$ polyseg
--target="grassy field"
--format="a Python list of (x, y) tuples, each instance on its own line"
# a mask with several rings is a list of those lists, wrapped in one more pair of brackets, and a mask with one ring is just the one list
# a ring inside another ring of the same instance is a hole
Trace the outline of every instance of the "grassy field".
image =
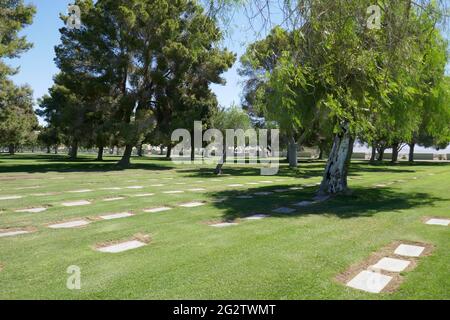
[[(0, 239), (0, 299), (335, 299), (450, 299), (450, 231), (448, 227), (429, 226), (423, 223), (423, 217), (450, 217), (450, 164), (421, 163), (411, 166), (405, 164), (371, 166), (362, 162), (352, 164), (350, 185), (354, 193), (284, 215), (271, 213), (273, 209), (311, 198), (321, 177), (324, 162), (303, 163), (296, 172), (282, 167), (279, 176), (261, 177), (258, 169), (247, 166), (226, 166), (225, 175), (219, 178), (213, 176), (211, 168), (178, 166), (161, 159), (133, 159), (133, 166), (126, 170), (117, 170), (114, 165), (116, 158), (111, 157), (101, 164), (87, 157), (72, 163), (61, 156), (0, 156), (0, 197), (16, 195), (23, 198), (12, 200), (0, 200), (0, 229), (34, 227), (34, 233)], [(434, 245), (433, 254), (422, 258), (414, 270), (403, 274), (405, 280), (394, 293), (371, 294), (348, 288), (335, 280), (336, 276), (354, 264), (364, 260), (372, 253), (397, 240), (422, 242)], [(94, 250), (96, 244), (130, 238), (137, 234), (150, 235), (151, 241), (147, 246), (118, 254), (101, 253)], [(242, 218), (253, 213), (271, 214), (270, 218), (257, 221), (240, 221), (239, 225), (221, 229), (212, 228), (206, 222)], [(83, 228), (60, 230), (48, 229), (47, 223), (90, 217), (94, 222)], [(66, 289), (67, 267), (72, 265), (81, 267), (81, 290)], [(135, 216), (118, 220), (96, 221), (99, 215), (131, 211)], [(240, 200), (236, 196), (301, 186), (303, 190), (292, 190)], [(73, 200), (91, 200), (91, 205), (76, 207), (63, 207), (60, 203)], [(144, 214), (143, 209), (163, 206), (173, 207), (170, 211)], [(205, 207), (183, 208), (178, 204), (194, 201), (206, 201)], [(38, 213), (20, 213), (15, 210), (46, 206), (48, 211)], [(105, 198), (120, 196), (126, 199), (105, 203)], [(82, 189), (91, 189), (90, 193), (70, 193)], [(146, 197), (132, 197), (142, 193), (155, 193)], [(180, 194), (165, 194), (173, 190), (186, 191)], [(131, 186), (143, 186), (143, 189), (126, 189)], [(121, 187), (121, 190), (103, 190), (111, 187)], [(202, 187), (206, 191), (188, 191)], [(386, 184), (386, 187), (374, 188), (378, 184)]]

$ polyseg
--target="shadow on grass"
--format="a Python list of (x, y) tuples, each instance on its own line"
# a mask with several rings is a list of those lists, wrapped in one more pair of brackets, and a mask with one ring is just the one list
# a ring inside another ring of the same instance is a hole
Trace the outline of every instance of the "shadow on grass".
[(111, 158), (106, 156), (104, 161), (96, 161), (94, 156), (81, 156), (75, 160), (71, 160), (65, 155), (26, 155), (0, 155), (0, 172), (7, 173), (22, 173), (20, 172), (33, 173), (60, 172), (97, 172), (120, 171), (128, 169), (136, 169), (157, 171), (166, 170), (170, 170), (174, 168), (169, 161), (161, 158), (131, 158), (131, 166), (124, 168), (116, 165), (120, 157)]
[[(227, 221), (246, 217), (253, 214), (267, 214), (273, 217), (284, 218), (289, 218), (306, 215), (323, 215), (334, 216), (344, 219), (359, 217), (369, 217), (382, 212), (403, 210), (421, 206), (430, 206), (439, 201), (445, 201), (445, 199), (438, 198), (422, 192), (406, 193), (402, 193), (390, 188), (382, 189), (366, 187), (358, 187), (352, 188), (352, 195), (342, 195), (324, 202), (317, 203), (306, 207), (297, 207), (292, 205), (302, 201), (311, 201), (317, 191), (317, 187), (306, 187), (302, 190), (278, 193), (273, 190), (291, 187), (291, 186), (279, 186), (257, 188), (246, 191), (245, 193), (236, 191), (226, 191), (214, 193), (213, 196), (216, 200), (225, 199), (222, 201), (213, 203), (217, 208), (224, 211), (223, 219)], [(296, 209), (295, 213), (287, 214), (278, 214), (273, 212), (273, 210), (281, 207), (285, 207)], [(240, 199), (236, 197), (244, 195), (252, 195), (253, 199)], [(275, 192), (269, 195), (254, 195), (261, 192)]]

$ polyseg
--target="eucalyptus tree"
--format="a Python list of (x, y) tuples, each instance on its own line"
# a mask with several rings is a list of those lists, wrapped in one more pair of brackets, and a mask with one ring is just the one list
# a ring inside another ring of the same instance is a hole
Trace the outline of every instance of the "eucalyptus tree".
[[(282, 1), (283, 23), (288, 23), (291, 30), (300, 30), (301, 38), (296, 49), (298, 57), (302, 57), (300, 71), (305, 79), (314, 79), (312, 86), (322, 88), (321, 94), (317, 96), (317, 107), (326, 109), (334, 127), (334, 141), (325, 170), (319, 194), (328, 195), (347, 191), (347, 176), (354, 143), (356, 137), (373, 131), (373, 114), (392, 115), (385, 110), (392, 108), (404, 109), (405, 103), (413, 100), (417, 92), (416, 74), (422, 67), (422, 63), (428, 51), (422, 45), (433, 37), (443, 16), (442, 11), (443, 2), (427, 1), (378, 1), (383, 9), (379, 18), (379, 25), (371, 23), (370, 16), (371, 1), (359, 0), (300, 0), (298, 1)], [(254, 0), (249, 2), (260, 16), (275, 11), (270, 2)], [(400, 104), (395, 97), (402, 97)]]

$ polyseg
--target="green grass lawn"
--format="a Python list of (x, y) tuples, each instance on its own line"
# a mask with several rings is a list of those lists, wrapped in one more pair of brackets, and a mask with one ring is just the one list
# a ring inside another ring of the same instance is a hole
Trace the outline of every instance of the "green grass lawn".
[[(176, 166), (171, 162), (160, 159), (133, 159), (133, 166), (126, 170), (117, 170), (114, 165), (117, 158), (109, 157), (102, 164), (86, 157), (76, 162), (68, 162), (64, 156), (17, 155), (13, 157), (0, 156), (0, 196), (23, 195), (21, 199), (0, 201), (0, 229), (34, 227), (35, 233), (0, 239), (0, 299), (434, 299), (450, 299), (450, 227), (427, 226), (422, 222), (423, 217), (450, 217), (450, 164), (419, 163), (411, 167), (405, 164), (371, 166), (362, 162), (352, 164), (350, 186), (354, 193), (284, 215), (270, 213), (273, 209), (311, 198), (316, 188), (311, 186), (320, 181), (324, 162), (302, 163), (298, 170), (289, 170), (283, 165), (278, 176), (260, 177), (258, 168), (226, 165), (224, 176), (217, 178), (208, 167)], [(396, 240), (424, 242), (435, 246), (432, 255), (422, 258), (415, 269), (404, 274), (404, 281), (394, 293), (371, 294), (348, 288), (334, 280), (338, 274)], [(46, 227), (48, 223), (83, 218), (131, 210), (136, 216), (110, 221), (96, 221), (82, 228), (55, 231)], [(151, 241), (147, 246), (117, 254), (100, 253), (93, 249), (96, 244), (130, 238), (137, 234), (150, 235)], [(270, 218), (257, 221), (240, 221), (239, 225), (222, 229), (213, 228), (204, 222), (245, 217), (252, 213), (272, 214)], [(72, 265), (81, 267), (81, 290), (66, 289), (67, 268)], [(304, 185), (304, 189), (239, 200), (235, 196)], [(91, 200), (92, 205), (77, 207), (63, 207), (60, 203), (72, 200)], [(41, 213), (18, 213), (14, 210), (48, 205), (48, 210)], [(207, 202), (205, 206), (194, 208), (181, 208), (178, 204), (195, 200)], [(158, 213), (144, 213), (143, 209), (164, 206), (174, 207), (169, 211)], [(143, 186), (143, 189), (102, 190), (103, 187)], [(124, 200), (104, 203), (103, 198), (122, 196)], [(131, 196), (140, 193), (154, 193), (154, 196), (139, 198)], [(92, 189), (92, 193), (68, 193), (79, 189)], [(164, 194), (172, 190), (185, 190), (183, 194)], [(193, 188), (206, 188), (204, 192), (187, 190)], [(384, 188), (373, 188), (377, 184), (390, 184)], [(44, 196), (32, 196), (38, 193), (52, 193)], [(228, 186), (243, 183), (244, 187)]]

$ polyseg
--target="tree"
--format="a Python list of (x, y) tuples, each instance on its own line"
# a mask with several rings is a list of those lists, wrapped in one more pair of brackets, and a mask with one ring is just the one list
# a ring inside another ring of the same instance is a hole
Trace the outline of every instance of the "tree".
[(16, 58), (20, 56), (20, 54), (26, 51), (32, 47), (32, 44), (28, 43), (24, 36), (19, 36), (19, 32), (26, 26), (32, 23), (32, 20), (35, 13), (35, 8), (31, 5), (24, 5), (23, 0), (6, 0), (0, 2), (0, 80), (4, 79), (5, 77), (16, 73), (18, 71), (9, 67), (2, 59), (5, 58)]
[(88, 1), (76, 1), (83, 13), (83, 24), (80, 30), (61, 29), (62, 44), (56, 48), (57, 64), (63, 72), (72, 75), (82, 75), (84, 79), (105, 84), (109, 91), (105, 91), (112, 101), (106, 114), (115, 137), (126, 148), (119, 165), (128, 166), (133, 146), (140, 145), (157, 124), (161, 135), (167, 135), (171, 129), (174, 114), (182, 114), (181, 110), (186, 109), (186, 105), (192, 106), (192, 99), (197, 100), (195, 105), (204, 104), (204, 99), (209, 100), (209, 83), (221, 83), (220, 73), (228, 69), (234, 60), (234, 56), (226, 50), (222, 50), (216, 47), (222, 36), (213, 19), (204, 14), (202, 7), (193, 1), (185, 0), (178, 1), (108, 0), (95, 2)]
[(47, 153), (50, 153), (52, 146), (54, 149), (54, 153), (57, 154), (59, 145), (60, 145), (62, 140), (61, 139), (58, 129), (50, 126), (46, 126), (48, 127), (41, 128), (41, 129), (38, 136), (38, 141), (39, 143), (47, 148)]
[(33, 110), (33, 103), (32, 92), (29, 87), (17, 87), (10, 81), (5, 80), (0, 91), (0, 145), (8, 146), (10, 154), (14, 154), (17, 147), (24, 144), (31, 142), (32, 136), (34, 136), (34, 130), (38, 127), (38, 122)]
[(269, 121), (276, 121), (283, 133), (288, 138), (288, 158), (290, 167), (297, 167), (297, 149), (299, 144), (301, 145), (311, 133), (310, 129), (314, 127), (315, 117), (314, 87), (308, 84), (310, 79), (306, 79), (310, 74), (302, 64), (301, 57), (295, 56), (295, 47), (299, 36), (298, 32), (288, 32), (280, 27), (275, 27), (266, 38), (250, 45), (241, 60), (240, 75), (247, 78), (244, 89), (245, 108), (251, 112), (264, 116)]
[[(369, 1), (353, 0), (340, 1), (326, 0), (301, 0), (297, 5), (284, 1), (282, 10), (283, 18), (293, 30), (301, 30), (300, 41), (296, 45), (293, 56), (301, 57), (302, 70), (314, 73), (310, 78), (318, 81), (310, 84), (316, 87), (323, 88), (317, 98), (317, 107), (326, 109), (333, 124), (335, 136), (318, 195), (331, 195), (348, 191), (347, 176), (354, 143), (357, 136), (370, 133), (373, 129), (373, 114), (392, 115), (386, 110), (396, 107), (401, 92), (409, 100), (413, 99), (420, 84), (410, 80), (408, 75), (414, 75), (421, 69), (424, 58), (428, 53), (421, 44), (432, 38), (438, 24), (442, 19), (442, 4), (434, 1), (422, 1), (418, 3), (410, 1), (382, 1), (383, 13), (379, 30), (367, 27), (367, 8), (373, 3)], [(259, 11), (260, 16), (267, 12), (277, 12), (270, 3), (256, 0), (250, 1)]]
[(27, 87), (16, 87), (7, 77), (15, 74), (19, 71), (10, 67), (2, 60), (5, 58), (13, 59), (18, 57), (24, 52), (31, 48), (31, 44), (27, 42), (25, 37), (18, 34), (26, 26), (32, 23), (32, 19), (36, 9), (30, 5), (24, 5), (23, 0), (9, 0), (0, 2), (0, 144), (8, 145), (10, 154), (14, 154), (16, 147), (30, 139), (33, 130), (37, 125), (37, 120), (33, 112), (32, 105), (33, 105), (31, 88)]
[(222, 132), (223, 142), (222, 140), (223, 149), (220, 155), (221, 157), (217, 165), (215, 170), (215, 174), (219, 175), (223, 173), (222, 172), (223, 166), (227, 159), (226, 131), (227, 129), (231, 129), (236, 130), (241, 129), (245, 131), (252, 127), (250, 118), (247, 113), (236, 105), (232, 105), (229, 109), (222, 108), (218, 110), (211, 118), (211, 128), (217, 129)]

